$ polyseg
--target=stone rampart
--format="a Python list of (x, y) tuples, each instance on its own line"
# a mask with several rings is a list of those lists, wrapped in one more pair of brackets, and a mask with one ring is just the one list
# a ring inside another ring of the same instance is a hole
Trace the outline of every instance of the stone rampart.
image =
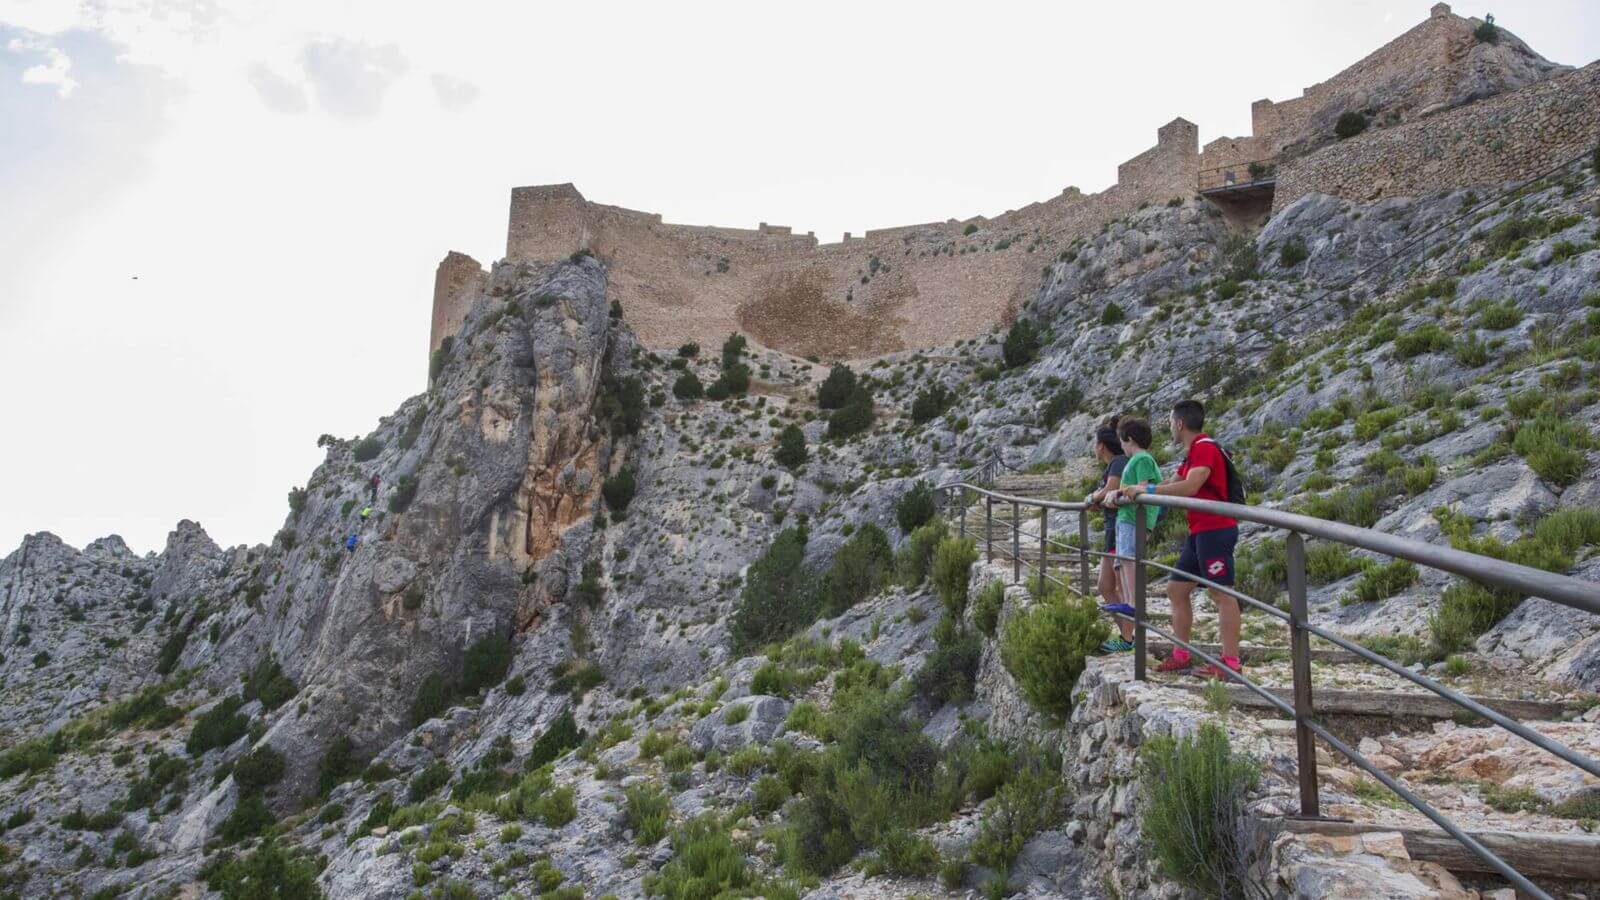
[(429, 351), (437, 350), (444, 338), (458, 331), (472, 303), (484, 286), (487, 275), (479, 263), (470, 256), (451, 250), (437, 266), (433, 296)]
[(1308, 193), (1319, 192), (1359, 201), (1493, 184), (1529, 177), (1593, 149), (1600, 143), (1600, 65), (1599, 61), (1571, 73), (1409, 123), (1366, 133), (1288, 162), (1279, 168), (1274, 204), (1276, 211)]

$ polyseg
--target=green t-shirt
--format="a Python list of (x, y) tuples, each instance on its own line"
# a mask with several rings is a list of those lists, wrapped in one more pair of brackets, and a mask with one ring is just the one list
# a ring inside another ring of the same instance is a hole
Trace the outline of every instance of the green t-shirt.
[[(1145, 482), (1156, 483), (1161, 482), (1161, 473), (1155, 460), (1148, 452), (1140, 451), (1130, 456), (1121, 475), (1121, 484), (1125, 486), (1141, 484)], [(1118, 508), (1117, 518), (1119, 522), (1135, 523), (1135, 505), (1129, 504)], [(1146, 517), (1146, 528), (1155, 526), (1161, 510), (1159, 506), (1148, 505), (1143, 507)]]

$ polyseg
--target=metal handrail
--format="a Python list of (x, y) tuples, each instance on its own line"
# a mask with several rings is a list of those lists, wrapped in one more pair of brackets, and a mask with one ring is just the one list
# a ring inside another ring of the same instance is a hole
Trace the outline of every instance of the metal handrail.
[[(1208, 663), (1295, 720), (1301, 816), (1320, 818), (1314, 737), (1318, 737), (1418, 810), (1525, 894), (1546, 899), (1550, 896), (1420, 798), (1331, 733), (1316, 719), (1311, 687), (1309, 637), (1320, 637), (1400, 676), (1589, 773), (1600, 776), (1600, 763), (1440, 683), (1308, 621), (1304, 539), (1308, 535), (1406, 560), (1522, 594), (1541, 597), (1584, 611), (1600, 615), (1600, 587), (1571, 577), (1359, 527), (1275, 509), (1163, 495), (1138, 495), (1134, 503), (1205, 512), (1287, 530), (1289, 612), (1228, 586), (1185, 573), (1185, 578), (1270, 614), (1290, 625), (1294, 705), (1227, 667), (1216, 657), (1148, 622), (1145, 606), (1148, 583), (1147, 567), (1174, 574), (1178, 569), (1145, 558), (1147, 531), (1143, 515), (1136, 516), (1135, 552), (1132, 557), (1090, 549), (1088, 515), (1094, 505), (1081, 501), (1052, 501), (1010, 495), (963, 481), (940, 484), (937, 490), (983, 497), (986, 514), (985, 533), (986, 557), (993, 561), (993, 507), (996, 501), (1013, 507), (1011, 553), (1014, 581), (1022, 582), (1022, 568), (1029, 565), (1021, 549), (1021, 507), (1040, 509), (1039, 551), (1036, 565), (1041, 593), (1047, 580), (1073, 591), (1072, 585), (1047, 573), (1050, 548), (1077, 552), (1079, 559), (1079, 594), (1089, 596), (1089, 558), (1121, 559), (1135, 564), (1135, 616), (1113, 615), (1133, 624), (1135, 631), (1135, 679), (1146, 680), (1146, 630), (1153, 631)], [(1079, 513), (1079, 547), (1047, 536), (1049, 511)], [(965, 536), (967, 502), (961, 506), (960, 533)]]
[[(1199, 171), (1197, 177), (1197, 187), (1202, 191), (1225, 187), (1243, 187), (1275, 180), (1278, 157), (1270, 157), (1206, 168)], [(1261, 166), (1264, 172), (1260, 176), (1250, 173), (1251, 165)], [(1228, 174), (1237, 172), (1241, 176), (1230, 182), (1227, 178)]]

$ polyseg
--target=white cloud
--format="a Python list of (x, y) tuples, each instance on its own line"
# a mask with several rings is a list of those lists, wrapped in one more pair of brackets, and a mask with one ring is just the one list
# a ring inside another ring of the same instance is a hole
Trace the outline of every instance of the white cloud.
[(337, 117), (353, 120), (370, 119), (378, 114), (387, 90), (409, 69), (409, 62), (394, 44), (374, 46), (360, 41), (334, 37), (320, 39), (307, 43), (301, 53), (301, 64), (323, 108)]
[(275, 112), (293, 114), (305, 112), (309, 106), (305, 93), (299, 85), (277, 74), (264, 64), (258, 63), (251, 66), (247, 73), (247, 78), (266, 107)]
[(444, 73), (435, 72), (431, 76), (431, 82), (440, 106), (452, 112), (464, 109), (476, 101), (481, 92), (477, 85), (463, 79)]
[(5, 47), (10, 53), (43, 56), (45, 61), (28, 67), (21, 72), (21, 81), (26, 84), (56, 85), (58, 97), (68, 97), (79, 84), (69, 73), (72, 65), (71, 59), (56, 46), (36, 36), (19, 36), (11, 39)]

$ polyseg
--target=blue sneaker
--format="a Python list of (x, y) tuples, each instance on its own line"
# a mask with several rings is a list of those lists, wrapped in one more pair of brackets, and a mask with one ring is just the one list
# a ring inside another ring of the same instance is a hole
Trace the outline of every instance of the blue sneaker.
[(1098, 646), (1101, 653), (1109, 654), (1126, 652), (1130, 652), (1135, 649), (1135, 645), (1119, 636), (1105, 640)]

